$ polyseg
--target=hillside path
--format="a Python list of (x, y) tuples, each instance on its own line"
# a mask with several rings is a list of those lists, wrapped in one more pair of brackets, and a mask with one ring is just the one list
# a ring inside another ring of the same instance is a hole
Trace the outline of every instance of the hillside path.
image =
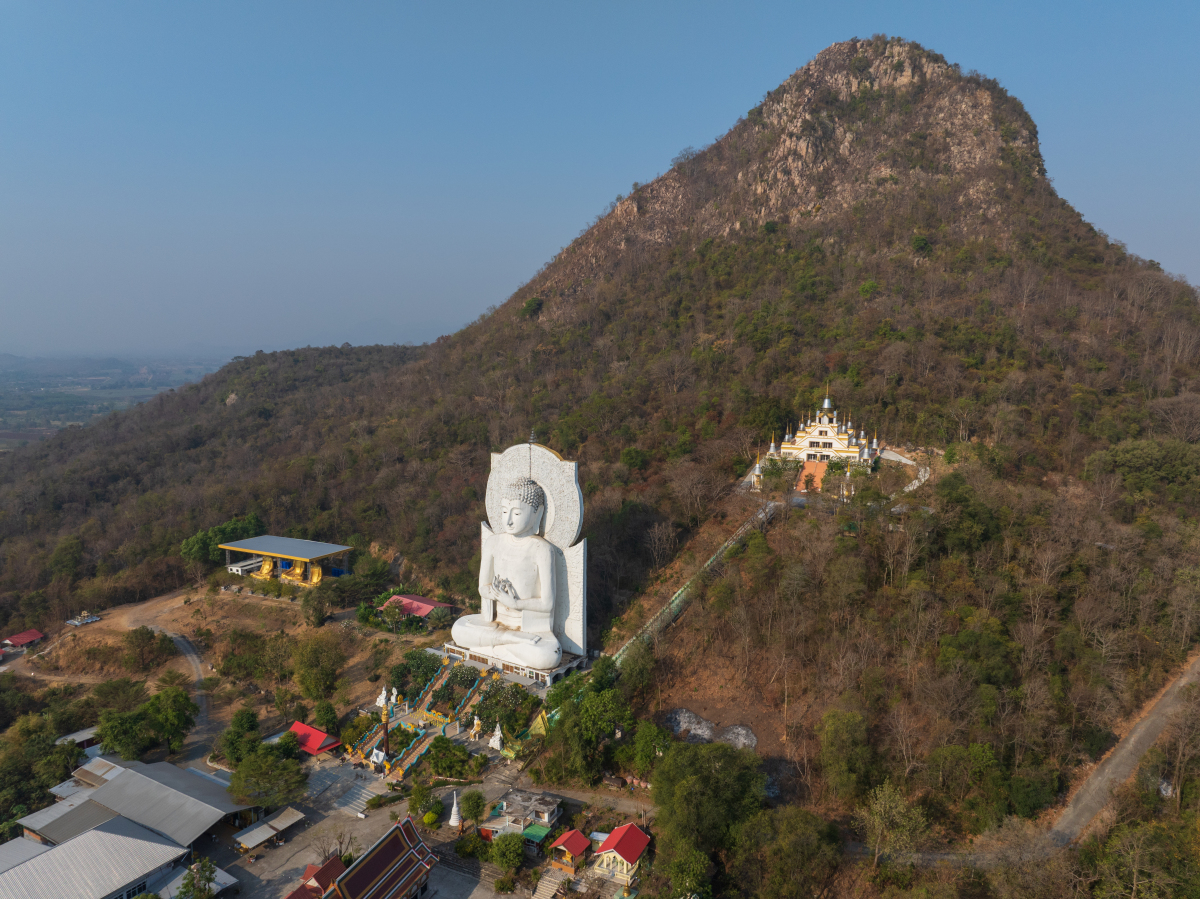
[(1113, 748), (1074, 794), (1048, 835), (1053, 846), (1063, 846), (1077, 839), (1108, 801), (1112, 789), (1124, 782), (1133, 774), (1142, 758), (1160, 736), (1170, 719), (1182, 706), (1182, 692), (1188, 686), (1200, 680), (1200, 653), (1196, 653), (1178, 677), (1164, 689), (1159, 697)]

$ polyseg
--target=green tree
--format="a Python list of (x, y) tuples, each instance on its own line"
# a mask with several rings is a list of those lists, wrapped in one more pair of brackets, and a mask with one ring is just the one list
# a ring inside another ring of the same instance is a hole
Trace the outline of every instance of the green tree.
[(487, 814), (486, 800), (483, 793), (477, 790), (472, 790), (463, 793), (460, 803), (460, 811), (463, 818), (474, 823), (478, 827)]
[(214, 885), (216, 879), (215, 865), (208, 857), (202, 857), (190, 866), (184, 875), (180, 889), (176, 896), (180, 899), (212, 899), (217, 894)]
[(881, 857), (886, 853), (904, 852), (915, 848), (923, 836), (927, 827), (923, 812), (918, 808), (910, 805), (900, 791), (888, 780), (870, 792), (866, 803), (855, 812), (854, 821), (873, 853), (873, 867), (877, 866)]
[(378, 723), (378, 718), (371, 715), (358, 715), (350, 720), (342, 729), (339, 736), (343, 744), (348, 747), (352, 747), (374, 724)]
[(81, 540), (76, 536), (71, 536), (61, 539), (50, 556), (49, 565), (50, 571), (53, 577), (73, 581), (76, 576), (78, 567), (83, 555), (83, 546)]
[(261, 742), (258, 718), (253, 709), (243, 708), (234, 713), (230, 725), (220, 736), (216, 742), (216, 747), (222, 756), (236, 766), (249, 754), (255, 751)]
[(655, 662), (653, 650), (647, 640), (636, 640), (629, 646), (621, 660), (619, 687), (626, 696), (631, 698), (641, 696), (652, 686)]
[(494, 864), (508, 872), (514, 872), (521, 864), (524, 858), (524, 839), (521, 833), (508, 833), (495, 838), (492, 842), (491, 858)]
[(669, 750), (672, 740), (671, 731), (659, 727), (649, 720), (642, 720), (638, 725), (634, 739), (634, 768), (641, 777), (648, 777), (660, 758)]
[(591, 693), (585, 696), (581, 705), (580, 714), (583, 736), (589, 743), (598, 746), (602, 740), (612, 737), (619, 728), (628, 728), (633, 719), (624, 696), (617, 689), (608, 689), (598, 693)]
[(334, 734), (338, 732), (339, 717), (332, 703), (327, 700), (321, 700), (314, 706), (314, 721), (317, 727), (330, 734)]
[(279, 739), (270, 744), (263, 744), (263, 749), (269, 751), (277, 758), (282, 759), (299, 760), (301, 756), (301, 750), (298, 735), (294, 732), (289, 730), (281, 735)]
[(439, 607), (429, 613), (426, 619), (430, 627), (434, 629), (449, 627), (453, 620), (453, 613), (450, 609)]
[(339, 672), (347, 659), (333, 634), (313, 633), (298, 642), (293, 655), (296, 679), (304, 696), (311, 700), (327, 699), (336, 689)]
[(705, 854), (730, 847), (734, 827), (761, 808), (765, 796), (766, 776), (761, 771), (759, 758), (751, 751), (738, 749), (723, 743), (702, 744), (674, 743), (659, 762), (652, 776), (652, 797), (658, 809), (657, 822), (673, 856), (691, 846)]
[(146, 626), (141, 626), (127, 632), (122, 638), (129, 652), (127, 663), (128, 667), (144, 670), (148, 667), (154, 656), (157, 638), (155, 632)]
[(97, 735), (101, 741), (104, 752), (117, 754), (125, 760), (135, 760), (154, 743), (154, 736), (149, 726), (145, 712), (140, 708), (129, 712), (106, 711), (102, 713)]
[(415, 809), (420, 815), (429, 810), (434, 801), (434, 795), (432, 789), (427, 782), (414, 780), (414, 782), (409, 800), (409, 805), (410, 809)]
[(758, 812), (737, 827), (729, 863), (729, 872), (745, 894), (765, 899), (803, 899), (824, 894), (836, 872), (841, 858), (836, 828), (810, 812), (797, 806), (789, 805)]
[(307, 590), (301, 602), (306, 621), (311, 627), (318, 628), (322, 626), (328, 617), (329, 613), (329, 607), (327, 595), (323, 591), (317, 590)]
[(92, 689), (92, 699), (99, 710), (107, 709), (117, 712), (128, 712), (140, 706), (149, 699), (149, 693), (144, 683), (127, 677), (124, 677), (99, 683)]
[(388, 605), (379, 611), (379, 616), (383, 621), (390, 631), (395, 632), (400, 622), (405, 616), (403, 611), (398, 605)]
[(429, 745), (427, 759), (433, 772), (438, 775), (446, 777), (461, 778), (465, 776), (469, 757), (469, 752), (466, 747), (455, 743), (444, 736), (437, 735)]
[(228, 791), (238, 803), (268, 807), (279, 807), (300, 800), (307, 792), (307, 774), (296, 760), (280, 759), (272, 752), (260, 748), (244, 757), (235, 770)]
[(194, 727), (199, 708), (181, 687), (166, 687), (153, 696), (143, 708), (147, 727), (158, 741), (165, 742), (172, 753), (179, 753), (183, 748), (185, 736)]
[(847, 712), (834, 709), (827, 712), (816, 729), (821, 742), (820, 759), (825, 781), (840, 798), (851, 798), (858, 795), (866, 776), (870, 760), (870, 748), (867, 741), (866, 721), (856, 712)]
[(193, 537), (184, 540), (181, 545), (181, 555), (185, 560), (219, 565), (223, 559), (223, 551), (218, 548), (220, 544), (233, 542), (261, 535), (265, 532), (265, 526), (260, 518), (252, 513), (240, 518), (236, 518), (217, 526), (197, 532)]

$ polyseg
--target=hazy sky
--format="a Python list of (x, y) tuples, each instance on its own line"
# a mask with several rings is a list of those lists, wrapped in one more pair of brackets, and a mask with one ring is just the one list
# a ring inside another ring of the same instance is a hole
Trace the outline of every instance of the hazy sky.
[(831, 42), (883, 32), (919, 41), (954, 62), (996, 78), (1023, 101), (1038, 125), (1047, 166), (1059, 192), (1089, 220), (1139, 253), (1200, 284), (1200, 83), (1193, 49), (1200, 27), (1200, 3), (922, 2), (524, 3), (141, 2), (38, 2), (0, 2), (0, 353), (86, 353), (243, 352), (308, 344), (422, 342), (455, 329), (506, 298), (617, 195), (664, 172), (680, 148), (708, 144), (796, 69)]

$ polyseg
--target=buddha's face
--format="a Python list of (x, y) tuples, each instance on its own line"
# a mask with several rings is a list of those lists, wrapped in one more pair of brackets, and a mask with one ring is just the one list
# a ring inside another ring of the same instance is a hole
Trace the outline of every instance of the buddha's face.
[(532, 505), (516, 498), (503, 497), (501, 503), (501, 513), (505, 531), (510, 534), (519, 537), (528, 536), (536, 534), (540, 527), (543, 512), (542, 508), (535, 509)]

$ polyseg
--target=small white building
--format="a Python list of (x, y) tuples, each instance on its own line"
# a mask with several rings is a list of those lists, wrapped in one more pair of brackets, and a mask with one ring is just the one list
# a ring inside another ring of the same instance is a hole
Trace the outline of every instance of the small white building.
[(255, 556), (250, 558), (239, 561), (233, 562), (227, 565), (227, 572), (241, 576), (246, 576), (260, 569), (263, 563), (263, 556)]

